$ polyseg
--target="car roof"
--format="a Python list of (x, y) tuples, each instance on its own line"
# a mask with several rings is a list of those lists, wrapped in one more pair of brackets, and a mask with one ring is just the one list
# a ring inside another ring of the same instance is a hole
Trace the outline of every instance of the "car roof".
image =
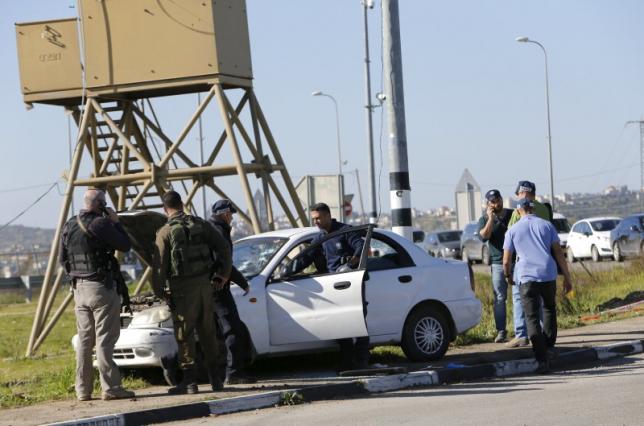
[(582, 222), (591, 222), (603, 220), (615, 220), (620, 221), (623, 219), (619, 217), (618, 217), (601, 216), (595, 217), (586, 218), (578, 220), (575, 224)]
[[(304, 227), (300, 228), (289, 228), (266, 232), (245, 237), (236, 241), (243, 241), (256, 238), (272, 237), (275, 238), (291, 238), (295, 236), (316, 235), (319, 231), (318, 227)], [(375, 232), (391, 237), (394, 239), (403, 238), (390, 230), (379, 228), (375, 228)]]
[(555, 213), (557, 212), (553, 213), (553, 219), (566, 219), (566, 216), (562, 215), (564, 214), (559, 213)]

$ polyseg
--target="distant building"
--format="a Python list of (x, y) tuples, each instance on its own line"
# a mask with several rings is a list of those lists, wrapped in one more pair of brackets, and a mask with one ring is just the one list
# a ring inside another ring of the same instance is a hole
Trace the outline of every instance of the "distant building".
[(457, 227), (462, 230), (467, 223), (477, 220), (482, 214), (482, 196), (480, 187), (467, 168), (465, 169), (456, 187), (455, 194), (457, 222)]

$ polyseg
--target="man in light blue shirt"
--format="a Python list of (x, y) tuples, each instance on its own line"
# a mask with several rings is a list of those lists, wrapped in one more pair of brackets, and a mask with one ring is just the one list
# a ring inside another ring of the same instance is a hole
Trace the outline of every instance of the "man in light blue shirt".
[[(522, 306), (525, 314), (529, 337), (539, 366), (537, 372), (542, 373), (549, 372), (548, 352), (555, 344), (557, 333), (556, 306), (556, 286), (557, 270), (556, 261), (564, 275), (563, 289), (566, 294), (572, 289), (570, 276), (564, 256), (560, 246), (557, 231), (551, 223), (534, 215), (534, 201), (523, 197), (516, 205), (521, 218), (506, 234), (504, 244), (503, 268), (506, 279), (510, 285), (514, 285), (512, 274), (512, 254), (516, 251), (518, 260), (515, 266), (515, 276), (518, 282)], [(543, 302), (543, 330), (540, 323), (539, 311), (540, 302)]]

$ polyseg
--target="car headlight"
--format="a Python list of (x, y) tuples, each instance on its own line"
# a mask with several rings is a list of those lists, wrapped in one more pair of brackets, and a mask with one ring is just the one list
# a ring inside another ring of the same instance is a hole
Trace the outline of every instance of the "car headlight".
[(153, 351), (147, 348), (135, 348), (134, 351), (135, 355), (139, 357), (146, 358), (151, 356), (154, 354)]
[(171, 318), (171, 313), (169, 307), (165, 305), (150, 308), (139, 312), (134, 315), (130, 324), (130, 327), (133, 327), (147, 325), (158, 325), (166, 321)]

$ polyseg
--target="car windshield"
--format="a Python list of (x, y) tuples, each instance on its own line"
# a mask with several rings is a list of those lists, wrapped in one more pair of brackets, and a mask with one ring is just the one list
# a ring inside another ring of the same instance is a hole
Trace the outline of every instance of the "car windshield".
[(570, 225), (567, 220), (567, 219), (563, 218), (561, 219), (555, 219), (554, 218), (553, 223), (558, 233), (569, 233), (570, 231)]
[(251, 278), (259, 274), (265, 267), (279, 249), (284, 245), (287, 240), (286, 238), (268, 237), (259, 237), (239, 241), (234, 243), (233, 254), (233, 265), (247, 278)]
[(449, 232), (445, 232), (439, 233), (437, 235), (440, 242), (445, 243), (443, 242), (448, 242), (459, 241), (461, 236), (461, 232), (459, 231), (453, 231)]
[(606, 219), (604, 220), (599, 220), (590, 222), (591, 228), (592, 226), (593, 231), (603, 232), (605, 231), (609, 231), (615, 228), (619, 222), (619, 220), (611, 219)]

